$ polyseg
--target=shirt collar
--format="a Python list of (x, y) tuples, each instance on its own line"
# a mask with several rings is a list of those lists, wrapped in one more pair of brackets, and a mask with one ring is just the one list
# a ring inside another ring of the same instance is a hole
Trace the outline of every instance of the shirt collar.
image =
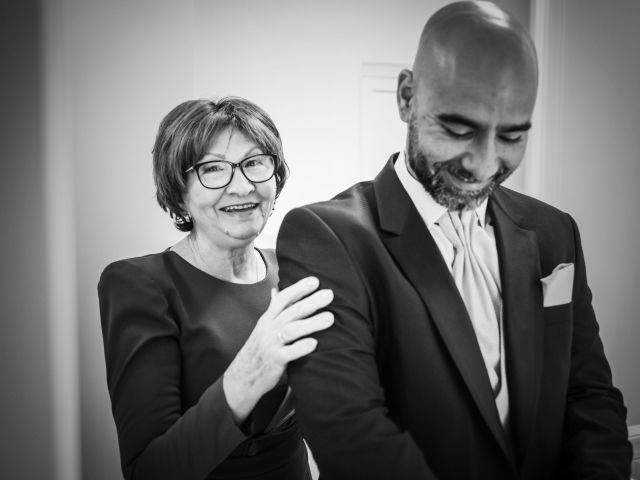
[[(409, 172), (406, 165), (406, 154), (402, 149), (395, 163), (394, 168), (399, 180), (415, 206), (426, 225), (430, 229), (448, 209), (436, 202), (433, 198), (424, 188), (421, 183), (412, 176)], [(475, 210), (481, 227), (485, 228), (488, 202), (486, 198)]]

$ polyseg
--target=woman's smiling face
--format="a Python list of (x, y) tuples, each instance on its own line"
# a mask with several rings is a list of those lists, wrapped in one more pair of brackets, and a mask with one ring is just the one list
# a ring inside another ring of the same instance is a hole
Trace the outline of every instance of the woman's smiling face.
[[(244, 176), (240, 168), (236, 168), (231, 181), (226, 187), (215, 189), (208, 189), (201, 184), (195, 171), (191, 170), (187, 175), (187, 190), (183, 197), (184, 209), (191, 214), (194, 226), (193, 230), (196, 235), (205, 237), (211, 242), (221, 247), (235, 248), (247, 245), (255, 239), (264, 227), (272, 211), (276, 194), (276, 177), (261, 183), (253, 183)], [(237, 164), (247, 157), (265, 152), (240, 130), (229, 127), (214, 136), (208, 149), (204, 156), (198, 163), (215, 160), (224, 160)]]

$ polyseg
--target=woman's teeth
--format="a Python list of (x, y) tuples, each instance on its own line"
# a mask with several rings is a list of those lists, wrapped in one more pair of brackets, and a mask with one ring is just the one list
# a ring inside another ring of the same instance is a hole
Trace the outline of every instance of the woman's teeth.
[(256, 203), (247, 203), (243, 204), (233, 205), (222, 207), (221, 210), (228, 213), (239, 212), (250, 210), (255, 208), (259, 205)]

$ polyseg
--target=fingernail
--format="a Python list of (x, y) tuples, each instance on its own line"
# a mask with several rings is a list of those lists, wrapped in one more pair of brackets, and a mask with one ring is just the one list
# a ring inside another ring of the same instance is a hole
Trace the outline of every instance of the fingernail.
[(329, 312), (323, 320), (323, 323), (326, 325), (330, 325), (334, 322), (334, 318), (333, 314), (330, 313)]
[(312, 286), (317, 286), (319, 285), (319, 281), (318, 278), (314, 277), (308, 277), (306, 281), (307, 285)]
[(319, 292), (323, 299), (324, 298), (333, 298), (333, 291), (330, 289), (324, 289)]

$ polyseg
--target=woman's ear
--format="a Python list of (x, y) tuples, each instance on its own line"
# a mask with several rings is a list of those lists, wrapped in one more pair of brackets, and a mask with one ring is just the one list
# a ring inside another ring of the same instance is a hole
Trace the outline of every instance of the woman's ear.
[(184, 201), (184, 200), (180, 202), (179, 201), (178, 206), (180, 210), (176, 213), (188, 220), (192, 219), (191, 218), (191, 215)]
[(410, 104), (413, 94), (413, 74), (411, 70), (403, 69), (398, 76), (398, 83), (396, 95), (399, 114), (402, 121), (408, 123), (410, 116)]

